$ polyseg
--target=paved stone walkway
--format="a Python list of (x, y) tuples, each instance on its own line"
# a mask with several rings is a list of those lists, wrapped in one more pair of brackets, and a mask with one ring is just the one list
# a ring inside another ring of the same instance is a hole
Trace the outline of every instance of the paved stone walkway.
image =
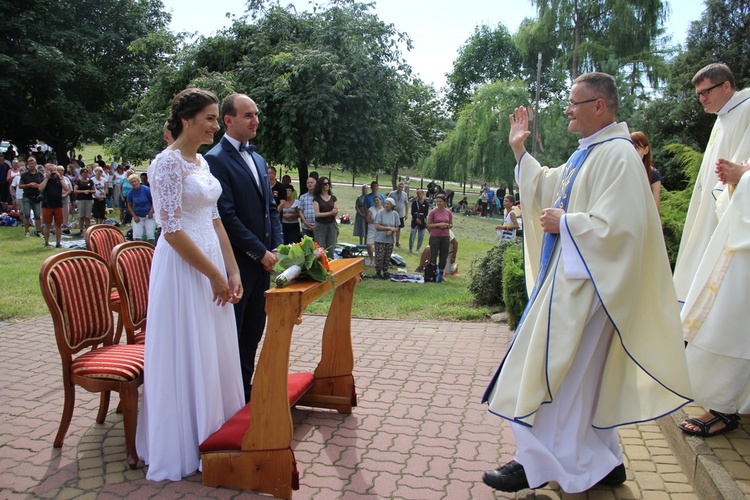
[[(489, 323), (444, 323), (354, 319), (355, 376), (359, 405), (352, 415), (294, 409), (295, 441), (293, 445), (300, 472), (300, 490), (294, 493), (296, 499), (370, 498), (423, 499), (561, 498), (570, 499), (698, 499), (657, 422), (627, 427), (620, 431), (629, 481), (616, 488), (596, 488), (584, 494), (568, 495), (553, 487), (511, 495), (494, 492), (481, 482), (482, 472), (512, 459), (515, 448), (512, 433), (506, 422), (489, 414), (479, 400), (512, 336), (506, 326)], [(269, 498), (235, 489), (203, 487), (198, 474), (178, 482), (147, 482), (143, 466), (133, 472), (126, 467), (121, 416), (114, 413), (119, 398), (113, 396), (107, 421), (100, 426), (94, 422), (99, 397), (78, 389), (74, 416), (62, 449), (51, 448), (58, 427), (63, 401), (59, 360), (50, 318), (42, 317), (14, 324), (0, 323), (0, 499), (13, 498)], [(292, 355), (294, 369), (313, 370), (320, 352), (318, 337), (325, 319), (319, 316), (307, 316), (296, 329)], [(738, 464), (737, 472), (750, 473), (746, 461), (750, 439), (743, 438), (725, 447), (725, 437), (717, 449)], [(746, 492), (749, 481), (741, 483)]]

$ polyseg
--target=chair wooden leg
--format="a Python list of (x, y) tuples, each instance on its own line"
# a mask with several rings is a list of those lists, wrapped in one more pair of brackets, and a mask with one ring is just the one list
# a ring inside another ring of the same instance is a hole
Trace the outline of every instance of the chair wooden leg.
[(72, 418), (75, 401), (75, 393), (74, 386), (68, 380), (64, 380), (64, 406), (59, 429), (54, 441), (53, 447), (57, 448), (61, 448)]
[(131, 469), (136, 469), (139, 461), (136, 449), (135, 441), (137, 421), (138, 391), (134, 384), (121, 384), (120, 396), (123, 409), (123, 421), (126, 446), (126, 459), (128, 464)]
[(96, 420), (96, 422), (100, 424), (104, 423), (108, 409), (109, 405), (110, 397), (110, 391), (102, 391), (100, 398), (100, 405)]
[(121, 312), (119, 309), (113, 309), (113, 311), (117, 313), (117, 323), (114, 337), (113, 344), (119, 344), (120, 342), (121, 336), (123, 332), (123, 324)]

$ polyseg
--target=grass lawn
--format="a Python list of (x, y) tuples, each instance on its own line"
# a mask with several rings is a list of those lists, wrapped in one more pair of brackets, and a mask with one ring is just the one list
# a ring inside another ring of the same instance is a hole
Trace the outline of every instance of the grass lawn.
[[(476, 307), (468, 290), (468, 272), (474, 259), (482, 256), (495, 243), (495, 226), (499, 221), (454, 214), (454, 231), (459, 241), (458, 259), (459, 274), (442, 283), (411, 284), (365, 279), (357, 286), (353, 307), (353, 315), (366, 318), (421, 319), (453, 321), (484, 321), (498, 308)], [(63, 251), (43, 247), (43, 238), (24, 237), (23, 226), (12, 228), (0, 227), (0, 274), (3, 278), (3, 292), (0, 296), (0, 321), (15, 321), (48, 314), (40, 292), (38, 273), (44, 259), (53, 253)], [(347, 185), (340, 185), (348, 174), (336, 171), (334, 175), (334, 193), (339, 201), (340, 214), (348, 213), (354, 221), (354, 201), (361, 191), (359, 187), (351, 188), (351, 176)], [(394, 248), (394, 252), (405, 258), (407, 262), (406, 270), (411, 271), (417, 266), (419, 254), (408, 254), (408, 226), (401, 238), (402, 248)], [(352, 237), (353, 225), (340, 225), (339, 242), (359, 243), (358, 238)], [(326, 313), (332, 294), (312, 304), (307, 313)], [(373, 274), (375, 270), (367, 265), (364, 274)], [(89, 152), (87, 148), (84, 156), (88, 162)]]

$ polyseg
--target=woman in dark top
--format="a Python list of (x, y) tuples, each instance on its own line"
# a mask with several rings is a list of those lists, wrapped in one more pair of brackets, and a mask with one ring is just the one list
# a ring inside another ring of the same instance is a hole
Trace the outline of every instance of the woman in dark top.
[(313, 192), (313, 202), (315, 213), (314, 240), (321, 247), (325, 249), (329, 259), (334, 259), (334, 250), (337, 242), (338, 230), (336, 219), (338, 212), (337, 198), (332, 193), (330, 184), (330, 180), (326, 177), (320, 177)]
[(642, 159), (646, 173), (656, 205), (658, 212), (660, 210), (661, 175), (659, 171), (654, 168), (652, 153), (649, 141), (645, 134), (640, 131), (631, 132), (631, 139), (639, 155)]
[(76, 198), (76, 202), (79, 218), (79, 229), (80, 233), (84, 233), (89, 226), (93, 207), (93, 194), (95, 191), (94, 182), (88, 177), (89, 171), (87, 167), (81, 169), (80, 174), (80, 178), (74, 183), (74, 191)]

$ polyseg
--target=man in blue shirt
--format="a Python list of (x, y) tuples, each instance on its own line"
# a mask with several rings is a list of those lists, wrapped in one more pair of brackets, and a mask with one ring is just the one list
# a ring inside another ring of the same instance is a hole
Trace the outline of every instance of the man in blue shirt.
[(492, 188), (488, 188), (487, 194), (488, 202), (488, 207), (489, 213), (488, 217), (492, 218), (495, 210), (495, 192)]

